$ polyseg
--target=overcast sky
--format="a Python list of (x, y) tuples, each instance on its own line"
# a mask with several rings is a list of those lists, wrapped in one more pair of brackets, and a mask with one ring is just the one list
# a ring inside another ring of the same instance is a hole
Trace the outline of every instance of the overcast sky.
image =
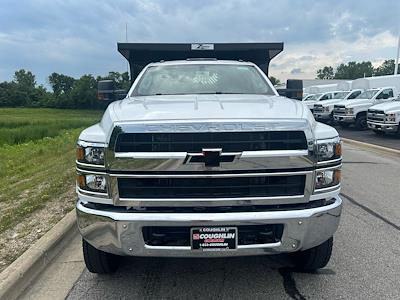
[(127, 0), (102, 1), (98, 0), (37, 0), (33, 1), (15, 0), (0, 0), (0, 81), (10, 80), (15, 70), (22, 68), (30, 70), (36, 75), (38, 83), (46, 83), (47, 77), (51, 72), (58, 72), (77, 77), (87, 73), (98, 75), (105, 74), (111, 70), (122, 71), (126, 70), (125, 60), (116, 50), (116, 42), (125, 40), (125, 24), (128, 24), (128, 42), (285, 42), (284, 51), (271, 62), (270, 74), (284, 80), (288, 78), (314, 78), (317, 69), (325, 65), (337, 65), (343, 62), (369, 60), (376, 64), (395, 57), (398, 33), (400, 26), (400, 0), (375, 0), (353, 1), (347, 0), (319, 1), (229, 1), (193, 0), (189, 1), (167, 0), (163, 1)]

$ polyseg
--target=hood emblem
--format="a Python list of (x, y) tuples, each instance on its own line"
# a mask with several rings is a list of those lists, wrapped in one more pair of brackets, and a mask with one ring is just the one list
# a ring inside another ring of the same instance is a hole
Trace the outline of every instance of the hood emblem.
[(188, 152), (183, 164), (196, 163), (203, 164), (207, 167), (219, 167), (221, 163), (227, 163), (232, 162), (236, 159), (240, 158), (242, 152), (230, 152), (224, 153), (221, 148), (203, 148), (201, 153), (189, 153)]

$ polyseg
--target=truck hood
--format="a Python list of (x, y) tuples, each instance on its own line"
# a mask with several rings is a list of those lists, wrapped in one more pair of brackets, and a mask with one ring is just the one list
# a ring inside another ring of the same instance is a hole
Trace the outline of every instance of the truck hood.
[(302, 102), (278, 96), (256, 95), (171, 95), (166, 96), (159, 96), (133, 97), (115, 102), (110, 105), (110, 116), (113, 122), (138, 121), (188, 120), (211, 119), (284, 119), (307, 118), (307, 110)]
[(343, 99), (333, 99), (329, 100), (325, 100), (321, 101), (318, 103), (316, 103), (325, 107), (326, 106), (331, 106), (340, 102), (340, 103), (345, 100)]
[(94, 125), (82, 131), (79, 138), (81, 140), (91, 142), (105, 143), (107, 142), (116, 123), (122, 123), (155, 121), (157, 123), (172, 121), (212, 122), (216, 120), (244, 120), (253, 121), (274, 120), (279, 121), (292, 120), (290, 121), (299, 120), (306, 121), (311, 126), (316, 138), (321, 139), (325, 139), (337, 136), (337, 131), (332, 127), (316, 122), (311, 112), (303, 102), (279, 96), (253, 95), (177, 95), (171, 96), (133, 97), (111, 103), (106, 110), (100, 123)]
[(343, 100), (335, 104), (340, 105), (345, 105), (345, 107), (354, 107), (368, 105), (370, 105), (374, 102), (370, 99), (354, 99), (350, 100)]
[(371, 109), (381, 110), (385, 112), (385, 113), (388, 112), (400, 111), (400, 101), (389, 101), (391, 102), (382, 103), (372, 106)]

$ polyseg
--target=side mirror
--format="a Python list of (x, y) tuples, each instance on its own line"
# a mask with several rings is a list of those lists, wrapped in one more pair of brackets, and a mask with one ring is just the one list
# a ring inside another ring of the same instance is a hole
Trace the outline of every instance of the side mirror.
[(383, 99), (389, 99), (389, 95), (387, 94), (383, 94)]
[(98, 83), (97, 96), (98, 100), (105, 101), (113, 101), (122, 99), (126, 97), (127, 91), (122, 89), (116, 89), (116, 85), (115, 81), (111, 80), (99, 80)]
[(302, 101), (303, 95), (303, 81), (301, 80), (289, 79), (287, 80), (286, 89), (286, 97)]

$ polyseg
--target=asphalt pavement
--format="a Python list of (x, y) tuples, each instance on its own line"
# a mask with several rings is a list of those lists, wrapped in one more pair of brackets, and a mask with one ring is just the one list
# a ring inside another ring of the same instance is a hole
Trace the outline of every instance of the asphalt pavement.
[(381, 146), (395, 149), (400, 150), (400, 134), (385, 134), (379, 135), (375, 133), (371, 130), (367, 130), (361, 131), (354, 127), (342, 128), (339, 126), (334, 126), (338, 131), (340, 136), (346, 138), (367, 143), (373, 144)]
[[(342, 197), (344, 201), (344, 208), (340, 227), (334, 238), (333, 256), (327, 267), (315, 273), (298, 273), (293, 270), (288, 255), (215, 259), (143, 258), (124, 258), (121, 268), (113, 275), (94, 275), (85, 270), (77, 273), (75, 282), (69, 291), (60, 291), (58, 298), (63, 299), (67, 293), (67, 299), (257, 299), (400, 299), (400, 187), (399, 183), (400, 165), (400, 157), (345, 144), (344, 151)], [(26, 294), (32, 299), (44, 299), (46, 294), (45, 278), (39, 278), (36, 285), (42, 284), (40, 289), (34, 287)], [(68, 259), (77, 267), (82, 267), (81, 255), (75, 252), (80, 248), (78, 237), (65, 252), (74, 252), (78, 258)], [(69, 268), (61, 264), (58, 273), (51, 274), (51, 278), (58, 278), (62, 282), (70, 281)], [(55, 280), (48, 286), (57, 287)], [(53, 292), (50, 299), (57, 299)]]

